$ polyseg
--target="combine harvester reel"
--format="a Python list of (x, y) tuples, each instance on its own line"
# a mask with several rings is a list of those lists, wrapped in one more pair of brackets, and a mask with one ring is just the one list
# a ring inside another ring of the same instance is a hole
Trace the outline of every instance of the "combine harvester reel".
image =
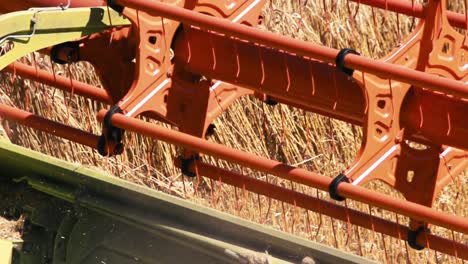
[[(185, 151), (177, 163), (186, 176), (203, 176), (329, 216), (349, 223), (404, 240), (414, 249), (428, 248), (468, 260), (468, 246), (464, 243), (432, 234), (431, 225), (468, 235), (468, 219), (438, 211), (431, 207), (443, 188), (466, 169), (468, 162), (468, 124), (466, 116), (468, 109), (467, 31), (468, 23), (467, 16), (447, 11), (447, 0), (429, 0), (425, 5), (403, 0), (361, 0), (356, 2), (419, 18), (416, 28), (399, 47), (379, 61), (367, 58), (350, 49), (338, 50), (292, 39), (256, 29), (265, 0), (214, 1), (202, 0), (149, 1), (145, 0), (110, 0), (106, 2), (78, 0), (72, 2), (72, 7), (34, 9), (6, 14), (0, 17), (2, 42), (9, 41), (13, 47), (0, 57), (0, 69), (111, 105), (110, 110), (98, 112), (98, 117), (103, 123), (102, 135), (95, 135), (4, 105), (0, 107), (2, 117), (97, 149), (105, 157), (124, 152), (123, 131), (134, 132), (183, 147)], [(362, 145), (353, 164), (341, 174), (332, 178), (207, 141), (214, 120), (239, 98), (250, 94), (268, 103), (278, 102), (361, 126), (364, 132)], [(300, 184), (329, 192), (331, 198), (341, 202), (347, 198), (400, 214), (411, 219), (409, 227), (340, 205), (207, 164), (199, 157), (203, 154), (221, 159)], [(50, 74), (14, 61), (34, 51), (49, 53), (55, 62), (64, 64), (88, 60), (95, 68), (106, 91), (89, 85)], [(379, 179), (402, 193), (406, 200), (399, 200), (359, 186)], [(136, 119), (140, 114), (177, 126), (178, 132)], [(31, 7), (20, 1), (0, 4), (3, 13)], [(38, 6), (54, 6), (55, 1), (26, 1)], [(455, 29), (464, 29), (464, 36)]]

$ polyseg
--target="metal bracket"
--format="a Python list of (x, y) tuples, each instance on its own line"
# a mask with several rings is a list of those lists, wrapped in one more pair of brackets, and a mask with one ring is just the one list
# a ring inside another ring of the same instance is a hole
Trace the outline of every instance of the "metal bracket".
[(31, 11), (35, 11), (32, 18), (31, 19), (31, 24), (32, 28), (30, 34), (24, 34), (8, 35), (0, 39), (0, 45), (4, 43), (6, 40), (11, 39), (21, 39), (26, 38), (28, 39), (34, 36), (36, 31), (37, 25), (37, 20), (36, 16), (39, 12), (46, 11), (53, 11), (62, 10), (62, 11), (66, 10), (70, 7), (71, 3), (71, 0), (68, 0), (67, 5), (65, 6), (50, 7), (40, 8), (31, 8), (27, 10)]
[(180, 157), (180, 166), (182, 174), (188, 177), (192, 177), (192, 178), (197, 176), (197, 174), (191, 171), (190, 170), (191, 165), (196, 161), (198, 161), (200, 160), (200, 156), (196, 155), (192, 155), (192, 156), (188, 158)]
[[(3, 37), (1, 41), (9, 40), (14, 46), (7, 53), (0, 57), (0, 70), (1, 70), (18, 59), (32, 52), (61, 43), (78, 39), (91, 34), (102, 31), (111, 27), (120, 26), (126, 26), (130, 25), (128, 20), (113, 10), (109, 10), (105, 7), (81, 8), (70, 8), (67, 7), (34, 9), (30, 10), (10, 13), (0, 16), (0, 36)], [(23, 32), (31, 32), (28, 34)]]
[[(100, 136), (97, 148), (99, 153), (103, 156), (111, 156), (115, 154), (121, 154), (123, 151), (123, 146), (122, 141), (124, 130), (113, 126), (111, 122), (112, 115), (119, 113), (123, 113), (121, 108), (115, 105), (106, 113), (104, 118), (103, 125), (103, 131), (101, 136)], [(109, 147), (111, 143), (114, 144), (112, 151), (108, 151), (108, 147)]]
[(412, 248), (416, 250), (422, 250), (426, 247), (417, 244), (417, 238), (419, 234), (426, 232), (430, 233), (430, 230), (423, 226), (422, 226), (415, 230), (413, 230), (409, 229), (408, 232), (408, 240), (407, 238), (408, 245)]
[(344, 174), (340, 174), (336, 177), (335, 177), (329, 186), (329, 193), (331, 198), (337, 201), (343, 201), (346, 199), (337, 193), (337, 189), (339, 185), (340, 184), (344, 182), (348, 183), (350, 182), (348, 177)]
[(338, 54), (336, 58), (336, 65), (337, 69), (338, 69), (347, 75), (351, 77), (353, 75), (354, 71), (354, 69), (351, 69), (344, 66), (344, 60), (347, 54), (348, 55), (349, 54), (360, 55), (360, 53), (354, 50), (347, 48), (343, 49), (338, 53)]
[(40, 8), (34, 7), (27, 10), (34, 11), (47, 11), (62, 10), (67, 10), (71, 5), (71, 0), (68, 0), (66, 5), (65, 6), (61, 5), (53, 7), (38, 7)]

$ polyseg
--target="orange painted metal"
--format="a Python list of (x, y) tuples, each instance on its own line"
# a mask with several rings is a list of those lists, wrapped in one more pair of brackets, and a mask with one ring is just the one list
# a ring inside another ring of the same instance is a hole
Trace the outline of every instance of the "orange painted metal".
[(62, 90), (89, 98), (103, 103), (109, 104), (113, 103), (110, 97), (105, 90), (97, 87), (62, 76), (52, 74), (47, 71), (38, 69), (32, 66), (17, 62), (15, 62), (4, 69), (3, 71), (6, 72), (36, 81), (58, 88)]
[[(372, 75), (356, 73), (354, 77), (365, 91), (367, 98), (367, 114), (364, 130), (364, 139), (362, 147), (355, 162), (345, 173), (356, 184), (363, 184), (372, 180), (382, 180), (399, 190), (408, 200), (430, 206), (447, 182), (447, 178), (452, 177), (456, 172), (461, 173), (468, 164), (468, 153), (454, 148), (442, 146), (449, 145), (467, 149), (468, 123), (462, 113), (468, 112), (468, 101), (435, 91), (427, 87), (386, 80)], [(401, 46), (386, 56), (383, 60), (394, 65), (402, 65), (408, 68), (456, 81), (467, 88), (468, 71), (464, 70), (465, 64), (462, 54), (468, 50), (466, 38), (451, 27), (446, 17), (446, 0), (429, 2), (425, 9), (425, 18), (421, 20), (414, 31)], [(413, 148), (406, 140), (421, 136), (425, 145), (420, 149)], [(447, 165), (446, 155), (453, 157), (457, 155), (461, 158), (450, 160), (454, 164)], [(433, 111), (438, 106), (444, 107), (444, 111)], [(455, 171), (454, 167), (461, 167), (460, 171)]]
[[(185, 30), (179, 35), (174, 46), (176, 50), (176, 63), (182, 65), (187, 70), (201, 74), (209, 78), (215, 78), (260, 92), (265, 93), (286, 103), (355, 124), (364, 125), (366, 117), (365, 111), (372, 111), (374, 104), (377, 109), (373, 110), (377, 115), (382, 115), (387, 119), (381, 122), (385, 127), (377, 127), (383, 131), (392, 119), (397, 122), (401, 115), (404, 127), (416, 127), (421, 125), (419, 104), (420, 98), (416, 99), (413, 94), (409, 92), (410, 85), (402, 88), (403, 83), (382, 79), (365, 74), (367, 79), (359, 83), (356, 79), (361, 79), (362, 73), (355, 73), (355, 80), (350, 79), (332, 65), (315, 60), (296, 56), (288, 53), (236, 39), (226, 38), (221, 35), (192, 28)], [(468, 130), (468, 122), (463, 121), (463, 113), (468, 111), (468, 101), (448, 97), (428, 91), (424, 91), (422, 97), (443, 107), (444, 111), (431, 111), (427, 109), (424, 113), (425, 126), (417, 129), (410, 135), (423, 142), (431, 142), (441, 145), (445, 144), (468, 149), (468, 141), (464, 139)], [(414, 51), (403, 50), (394, 53), (400, 58), (394, 62), (400, 64), (406, 63), (410, 57), (414, 63)], [(384, 88), (388, 89), (386, 93), (375, 94), (376, 101), (371, 103), (370, 93), (374, 90), (378, 91)], [(396, 100), (397, 93), (401, 95), (399, 100), (406, 100), (397, 105)], [(454, 129), (448, 131), (448, 123)], [(391, 85), (392, 92), (388, 91)], [(206, 44), (207, 39), (211, 40)]]
[(93, 34), (80, 40), (80, 60), (87, 61), (93, 65), (102, 82), (103, 86), (114, 102), (118, 101), (127, 94), (131, 85), (134, 80), (135, 64), (133, 61), (135, 56), (136, 46), (133, 29), (125, 27), (123, 28), (117, 28), (99, 33)]
[[(247, 27), (232, 23), (220, 18), (212, 17), (208, 16), (182, 8), (171, 6), (163, 3), (143, 0), (116, 0), (119, 4), (182, 22), (182, 23), (199, 27), (221, 33), (231, 37), (236, 37), (259, 44), (278, 49), (287, 51), (296, 55), (308, 57), (330, 63), (334, 63), (339, 51), (335, 49), (325, 47), (307, 42), (279, 36), (276, 34), (259, 30), (251, 27)], [(468, 85), (449, 79), (410, 69), (409, 68), (380, 61), (376, 61), (362, 56), (351, 54), (344, 59), (344, 66), (378, 76), (383, 76), (398, 81), (403, 82), (422, 87), (450, 95), (468, 99)]]
[[(417, 28), (401, 45), (380, 61), (350, 54), (343, 58), (343, 66), (357, 71), (349, 77), (336, 66), (337, 50), (280, 36), (253, 28), (258, 22), (264, 0), (213, 1), (203, 0), (168, 0), (164, 1), (116, 0), (132, 23), (132, 27), (116, 28), (75, 41), (80, 56), (73, 59), (92, 62), (107, 92), (45, 73), (20, 64), (11, 65), (7, 70), (97, 100), (117, 105), (124, 112), (111, 117), (111, 125), (166, 141), (186, 148), (184, 158), (203, 153), (309, 186), (327, 191), (332, 180), (327, 177), (203, 140), (210, 124), (241, 96), (253, 95), (363, 126), (364, 139), (355, 161), (344, 173), (352, 182), (338, 185), (337, 191), (339, 195), (408, 216), (411, 220), (410, 230), (433, 224), (468, 234), (468, 219), (448, 215), (429, 208), (442, 189), (468, 166), (468, 123), (465, 116), (468, 111), (468, 74), (465, 56), (468, 51), (468, 39), (451, 27), (468, 28), (467, 16), (446, 11), (446, 0), (430, 0), (423, 6), (413, 2), (398, 0), (354, 0), (361, 3), (420, 18)], [(202, 175), (281, 200), (344, 220), (343, 207), (322, 201), (199, 162), (194, 161)], [(76, 141), (96, 148), (95, 136), (64, 127), (51, 121), (38, 125), (37, 118), (20, 111), (0, 106), (0, 114), (27, 125), (66, 137), (66, 129), (79, 134)], [(369, 218), (376, 222), (378, 231), (405, 239), (408, 228), (347, 209), (352, 223), (369, 228)], [(451, 242), (429, 234), (418, 235), (418, 243), (440, 251), (468, 258), (466, 245)], [(402, 193), (408, 201), (398, 200), (358, 187), (372, 180), (382, 180)], [(27, 6), (58, 6), (57, 0), (33, 0), (0, 5), (0, 12)], [(132, 119), (141, 114), (150, 115), (178, 127), (179, 133)], [(66, 46), (58, 50), (58, 58), (66, 62), (75, 51)], [(71, 1), (74, 6), (104, 5), (99, 0)], [(121, 143), (108, 141), (108, 148)]]
[[(193, 136), (139, 120), (120, 114), (116, 114), (111, 117), (111, 122), (114, 126), (173, 144), (180, 146), (247, 167), (269, 174), (315, 188), (327, 191), (332, 179), (310, 171), (287, 165), (283, 163), (211, 142)], [(349, 183), (342, 183), (337, 187), (338, 195), (362, 202), (404, 215), (416, 220), (441, 226), (456, 231), (464, 233), (468, 233), (468, 220), (462, 217), (450, 215), (419, 204), (394, 198), (388, 195), (375, 192), (359, 186), (354, 186)], [(98, 119), (103, 120), (106, 111), (99, 111)]]
[[(379, 77), (366, 73), (355, 73), (353, 81), (330, 65), (319, 61), (296, 56), (286, 51), (281, 51), (239, 39), (228, 38), (224, 35), (195, 28), (185, 29), (175, 43), (176, 57), (176, 64), (184, 65), (184, 69), (201, 74), (210, 78), (215, 78), (252, 89), (278, 99), (282, 102), (364, 126), (364, 141), (355, 163), (344, 173), (356, 184), (363, 184), (376, 179), (382, 180), (400, 191), (408, 200), (430, 206), (442, 188), (449, 183), (448, 179), (461, 173), (468, 165), (468, 152), (444, 145), (448, 145), (468, 149), (468, 123), (463, 115), (468, 111), (468, 100), (435, 92), (429, 89)], [(431, 78), (443, 76), (466, 88), (467, 72), (463, 70), (463, 61), (450, 59), (467, 49), (462, 35), (453, 30), (444, 19), (449, 32), (438, 35), (440, 29), (422, 19), (416, 30), (400, 48), (394, 51), (382, 60), (391, 67), (404, 66), (408, 70), (412, 69), (432, 73)], [(451, 54), (441, 55), (434, 53), (430, 58), (418, 47), (425, 47), (420, 43), (429, 43), (441, 49), (449, 42)], [(426, 145), (424, 150), (414, 150), (406, 140), (415, 140)], [(445, 14), (436, 15), (443, 7), (427, 6), (436, 12), (429, 17), (434, 20), (441, 20)], [(422, 39), (423, 33), (427, 35), (429, 29), (433, 30), (434, 39)], [(181, 20), (189, 18), (188, 12), (179, 10)], [(197, 19), (198, 26), (204, 21), (195, 14), (189, 14)]]
[(55, 122), (50, 120), (33, 114), (29, 112), (23, 111), (0, 103), (0, 116), (7, 120), (14, 121), (18, 123), (35, 129), (41, 131), (61, 137), (93, 148), (97, 148), (98, 136), (89, 133), (60, 123)]
[[(190, 168), (193, 172), (197, 171), (199, 174), (214, 180), (265, 196), (322, 214), (368, 229), (403, 240), (407, 240), (408, 227), (371, 215), (364, 213), (333, 203), (328, 202), (311, 196), (278, 186), (273, 185), (264, 181), (260, 180), (237, 173), (219, 168), (202, 162), (197, 161), (192, 164)], [(463, 259), (468, 259), (468, 245), (463, 243), (456, 242), (425, 232), (423, 232), (418, 235), (416, 240), (419, 245), (427, 247), (437, 251), (459, 257)]]
[[(206, 128), (222, 111), (219, 104), (230, 104), (223, 101), (231, 101), (249, 92), (223, 83), (207, 82), (199, 76), (176, 75), (172, 61), (173, 54), (170, 48), (181, 23), (158, 16), (153, 16), (146, 13), (125, 7), (123, 12), (132, 22), (133, 28), (140, 34), (137, 38), (139, 52), (136, 57), (136, 65), (135, 81), (127, 94), (117, 105), (129, 116), (135, 116), (148, 111), (154, 112), (171, 123), (178, 124), (180, 129), (200, 136), (204, 134)], [(168, 1), (164, 4), (175, 6), (189, 6), (196, 12), (201, 12), (214, 16), (219, 16), (229, 20), (239, 20), (239, 22), (252, 23), (252, 15), (257, 13), (256, 20), (259, 12), (254, 12), (250, 9), (248, 15), (241, 15), (247, 7), (247, 1), (229, 1), (231, 5), (214, 4), (209, 1)], [(191, 112), (191, 119), (184, 118), (186, 110)], [(219, 99), (221, 94), (227, 100)]]
[[(395, 12), (402, 14), (419, 18), (425, 18), (426, 16), (423, 5), (415, 1), (405, 0), (351, 0), (359, 4), (363, 4)], [(464, 14), (456, 13), (448, 10), (447, 15), (448, 20), (453, 27), (457, 27), (463, 29), (467, 28), (466, 17)]]
[(135, 68), (134, 58), (136, 51), (136, 45), (132, 29), (127, 27), (121, 27), (90, 35), (76, 41), (55, 46), (52, 50), (55, 50), (53, 57), (62, 63), (70, 63), (78, 61), (86, 61), (91, 63), (94, 67), (97, 74), (100, 78), (104, 87), (111, 98), (113, 103), (117, 102), (128, 93), (130, 87), (134, 80)]
[[(134, 81), (128, 92), (116, 105), (128, 116), (134, 117), (144, 113), (151, 113), (168, 123), (178, 126), (179, 130), (200, 137), (204, 137), (210, 124), (230, 105), (239, 97), (249, 94), (254, 94), (250, 90), (242, 89), (232, 85), (212, 80), (206, 80), (201, 76), (178, 71), (173, 64), (172, 60), (173, 54), (172, 41), (181, 28), (179, 22), (126, 7), (122, 12), (132, 23), (132, 29), (137, 33), (135, 37), (138, 48), (135, 59), (135, 65)], [(246, 0), (238, 1), (229, 1), (229, 5), (207, 1), (166, 1), (164, 5), (190, 7), (196, 12), (201, 12), (213, 16), (218, 16), (231, 21), (248, 25), (256, 25), (264, 0), (256, 1), (254, 6)], [(186, 153), (187, 157), (193, 153)]]
[(196, 28), (189, 28), (179, 34), (174, 45), (175, 51), (175, 66), (180, 65), (185, 70), (203, 75), (209, 78), (217, 79), (251, 89), (259, 93), (264, 93), (277, 100), (297, 107), (329, 116), (355, 124), (362, 124), (365, 113), (365, 100), (360, 87), (357, 83), (350, 81), (348, 76), (331, 65), (318, 60), (301, 57), (265, 46), (256, 45), (253, 43), (225, 37), (224, 35), (212, 33)]
[[(47, 71), (38, 69), (38, 68), (18, 62), (15, 62), (1, 71), (12, 74), (14, 76), (20, 76), (24, 78), (36, 81), (62, 90), (69, 93), (82, 96), (108, 105), (114, 104), (114, 100), (111, 98), (106, 90), (98, 87), (59, 75), (50, 73)], [(156, 116), (149, 114), (143, 114), (143, 116), (160, 121), (163, 121)]]
[[(307, 209), (311, 210), (366, 228), (403, 240), (407, 239), (408, 228), (393, 222), (386, 220), (335, 204), (324, 201), (310, 196), (277, 186), (236, 173), (225, 170), (200, 162), (196, 162), (191, 165), (190, 169), (210, 178), (260, 194), (264, 195)], [(57, 135), (73, 141), (93, 147), (97, 143), (98, 137), (89, 133), (63, 125), (5, 105), (0, 105), (0, 116), (9, 120), (13, 120), (45, 132)], [(463, 259), (468, 259), (468, 245), (445, 239), (429, 233), (420, 233), (416, 240), (419, 245), (424, 245), (440, 252), (457, 256)], [(139, 131), (145, 134), (162, 138), (167, 137), (168, 142), (174, 143), (178, 140), (185, 146), (186, 137), (191, 137), (182, 133), (155, 126), (151, 127), (143, 125), (146, 131), (153, 131), (151, 132)], [(138, 127), (145, 122), (117, 115), (112, 118), (116, 119), (116, 123), (125, 123), (124, 127), (129, 130), (133, 129), (138, 131)], [(192, 137), (193, 143), (187, 143), (186, 146), (204, 146), (203, 140)], [(382, 201), (392, 198), (379, 195)], [(411, 203), (401, 201), (406, 206)], [(205, 148), (210, 150), (210, 145)], [(105, 112), (101, 112), (101, 118)], [(223, 157), (224, 153), (219, 156)], [(127, 125), (126, 121), (130, 121)]]

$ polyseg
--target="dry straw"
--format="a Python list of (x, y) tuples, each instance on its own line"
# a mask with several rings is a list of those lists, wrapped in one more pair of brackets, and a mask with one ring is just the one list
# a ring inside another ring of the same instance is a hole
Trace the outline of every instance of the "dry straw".
[[(96, 167), (124, 179), (181, 197), (282, 230), (376, 260), (390, 263), (419, 262), (456, 263), (454, 258), (428, 250), (420, 252), (408, 250), (403, 242), (308, 211), (239, 189), (208, 180), (184, 178), (172, 164), (179, 149), (165, 143), (135, 135), (127, 135), (125, 140), (127, 148), (123, 155), (111, 158), (102, 158), (94, 150), (39, 132), (4, 122), (12, 142), (73, 162), (78, 162), (85, 166)], [(243, 98), (226, 111), (216, 122), (217, 132), (210, 140), (260, 155), (332, 176), (336, 175), (351, 163), (360, 145), (362, 131), (359, 127), (283, 105), (272, 107), (250, 98)], [(262, 11), (265, 18), (263, 28), (270, 31), (335, 48), (350, 47), (371, 58), (380, 58), (396, 47), (415, 26), (415, 19), (375, 9), (341, 0), (287, 1), (270, 0)], [(19, 78), (13, 79), (9, 74), (3, 74), (0, 83), (0, 101), (94, 133), (100, 133), (100, 125), (97, 121), (94, 114), (105, 106), (40, 84)], [(48, 57), (36, 53), (21, 60), (39, 68), (52, 70), (59, 75), (71, 76), (75, 79), (97, 85), (101, 85), (91, 66), (85, 63), (79, 63), (63, 67), (51, 64)], [(468, 213), (466, 205), (468, 194), (466, 174), (457, 179), (444, 190), (436, 203), (437, 209), (466, 217)], [(328, 200), (326, 193), (298, 185), (215, 159), (204, 157), (211, 163), (286, 187)], [(349, 200), (347, 206), (404, 223), (409, 221), (401, 216)], [(380, 183), (372, 183), (368, 187), (378, 191), (401, 197), (398, 193)], [(450, 1), (453, 10), (464, 10), (463, 1)], [(436, 233), (452, 238), (452, 233), (446, 230), (434, 229)], [(466, 235), (454, 234), (456, 240), (467, 243), (468, 239)]]

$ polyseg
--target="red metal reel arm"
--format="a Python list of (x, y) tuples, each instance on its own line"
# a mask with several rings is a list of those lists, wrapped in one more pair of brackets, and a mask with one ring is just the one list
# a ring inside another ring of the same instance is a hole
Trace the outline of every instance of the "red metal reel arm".
[[(207, 80), (200, 76), (185, 72), (175, 72), (172, 60), (172, 51), (171, 44), (180, 26), (179, 22), (130, 8), (123, 8), (122, 13), (131, 21), (137, 48), (133, 53), (135, 57), (135, 63), (134, 81), (131, 86), (126, 92), (125, 96), (116, 103), (114, 110), (123, 112), (128, 116), (136, 116), (146, 113), (151, 113), (171, 124), (178, 126), (179, 130), (194, 135), (203, 137), (214, 119), (220, 115), (237, 98), (252, 93), (251, 91), (213, 80)], [(257, 24), (261, 8), (265, 0), (252, 1), (248, 0), (238, 0), (227, 6), (218, 1), (192, 0), (190, 1), (172, 1), (166, 2), (180, 7), (193, 8), (194, 11), (221, 17), (233, 21), (252, 25)], [(116, 86), (110, 86), (111, 95)], [(106, 136), (110, 140), (116, 140), (110, 136)], [(106, 133), (110, 130), (104, 125)]]
[(348, 76), (337, 70), (334, 66), (315, 60), (308, 59), (262, 46), (193, 28), (189, 28), (181, 31), (176, 38), (174, 46), (175, 52), (175, 63), (186, 70), (212, 78), (248, 88), (259, 93), (265, 93), (279, 101), (311, 111), (316, 112), (355, 124), (363, 125), (365, 106), (365, 100), (359, 85), (350, 80)]
[[(338, 51), (309, 43), (279, 36), (278, 35), (231, 23), (218, 18), (205, 16), (191, 11), (154, 2), (145, 2), (134, 0), (120, 0), (119, 3), (126, 4), (188, 23), (225, 33), (212, 33), (188, 27), (175, 40), (175, 50), (176, 60), (188, 70), (216, 79), (247, 87), (261, 93), (266, 93), (287, 103), (356, 124), (363, 124), (365, 108), (365, 98), (354, 83), (346, 79), (345, 75), (338, 72), (331, 66), (319, 68), (319, 61), (315, 61), (312, 68), (310, 61), (301, 56), (311, 57), (333, 64)], [(441, 145), (445, 144), (468, 150), (468, 141), (464, 138), (468, 127), (468, 122), (459, 122), (460, 113), (468, 112), (468, 101), (451, 98), (439, 93), (436, 98), (440, 104), (446, 105), (443, 111), (436, 112), (437, 118), (425, 120), (425, 127), (419, 130), (419, 111), (412, 107), (403, 107), (401, 112), (395, 112), (403, 116), (404, 126), (411, 128), (418, 139), (423, 138), (435, 144)], [(453, 94), (466, 96), (468, 87), (465, 83), (445, 78), (395, 65), (350, 54), (344, 58), (345, 66), (363, 70), (372, 74), (382, 75), (413, 84), (419, 87), (432, 88)], [(454, 128), (450, 134), (437, 120), (441, 120)], [(189, 41), (204, 45), (195, 45), (183, 40), (184, 34), (193, 38)], [(237, 36), (248, 41), (231, 38), (225, 36)], [(411, 97), (407, 104), (413, 104)], [(207, 39), (211, 39), (210, 43), (203, 42)], [(358, 63), (346, 64), (350, 61)]]
[[(412, 134), (415, 139), (421, 138), (423, 143), (453, 146), (468, 151), (468, 123), (467, 119), (468, 107), (468, 101), (461, 101), (454, 98), (447, 98), (433, 93), (429, 91), (421, 91), (418, 98), (413, 95), (407, 96), (406, 100), (401, 110), (402, 115), (400, 120), (409, 134)], [(424, 107), (424, 112), (420, 112), (422, 107)]]
[(93, 34), (81, 40), (80, 51), (81, 60), (90, 62), (94, 66), (96, 71), (102, 82), (103, 86), (112, 99), (113, 103), (118, 102), (128, 91), (134, 79), (135, 65), (133, 61), (137, 49), (134, 33), (134, 29), (130, 27), (116, 28), (99, 33)]
[[(12, 1), (0, 1), (0, 12), (9, 12), (25, 10), (35, 7), (51, 7), (64, 6), (67, 4), (67, 0), (16, 0)], [(104, 0), (72, 0), (70, 6), (71, 7), (89, 7), (102, 6), (106, 4)]]
[(51, 55), (52, 60), (61, 64), (77, 62), (78, 61), (86, 61), (92, 64), (101, 80), (104, 87), (112, 100), (112, 103), (116, 103), (126, 94), (134, 79), (135, 65), (134, 60), (136, 45), (132, 27), (119, 27), (86, 36), (78, 40), (57, 45), (50, 49), (41, 50), (43, 52)]
[[(345, 221), (385, 234), (402, 239), (407, 239), (408, 228), (398, 224), (369, 215), (312, 197), (261, 181), (202, 163), (198, 162), (191, 165), (191, 170), (197, 170), (200, 174), (216, 180), (236, 186), (283, 201)], [(97, 136), (81, 130), (63, 125), (15, 108), (0, 104), (0, 116), (8, 120), (12, 120), (45, 132), (60, 136), (73, 141), (95, 148), (98, 141)], [(451, 241), (431, 234), (424, 233), (417, 236), (416, 242), (420, 245), (429, 245), (430, 248), (448, 254), (454, 255), (468, 260), (468, 254), (467, 245)]]
[[(353, 1), (379, 8), (385, 9), (403, 14), (420, 18), (424, 18), (424, 10), (422, 5), (418, 3), (413, 3), (407, 0), (351, 0)], [(50, 7), (62, 5), (66, 3), (66, 0), (17, 0), (15, 1), (5, 1), (0, 4), (0, 12), (7, 12), (23, 10), (33, 7)], [(73, 0), (71, 3), (71, 7), (85, 7), (102, 6), (106, 4), (106, 0)], [(456, 27), (462, 28), (466, 28), (466, 19), (464, 15), (448, 11), (448, 18), (451, 24)]]
[[(223, 35), (192, 28), (187, 28), (176, 37), (175, 46), (176, 63), (182, 65), (186, 70), (245, 87), (261, 93), (265, 93), (279, 101), (307, 110), (332, 117), (358, 125), (364, 125), (366, 104), (365, 97), (360, 87), (351, 79), (332, 65), (241, 40), (227, 37)], [(468, 141), (465, 137), (468, 133), (468, 122), (465, 122), (464, 113), (468, 113), (468, 101), (445, 96), (428, 91), (423, 91), (420, 98), (409, 94), (402, 108), (394, 110), (395, 115), (399, 115), (404, 127), (418, 140), (423, 139), (433, 144), (454, 146), (458, 148), (468, 149)], [(423, 102), (430, 102), (435, 106), (432, 112), (424, 111), (422, 117), (419, 106)], [(421, 119), (424, 118), (424, 126), (420, 127)], [(450, 127), (450, 133), (446, 133)]]
[[(352, 0), (352, 1), (378, 8), (384, 9), (402, 14), (419, 18), (425, 18), (425, 13), (423, 5), (414, 2), (409, 0)], [(448, 10), (447, 15), (449, 21), (452, 26), (464, 29), (467, 27), (466, 20), (466, 16), (462, 14), (450, 11)]]
[(44, 118), (25, 111), (21, 110), (2, 104), (0, 104), (0, 116), (8, 120), (18, 122), (18, 123), (35, 129), (41, 131), (61, 137), (69, 140), (75, 142), (88, 146), (92, 148), (96, 148), (97, 146), (99, 137), (88, 132), (59, 123)]
[[(187, 24), (201, 27), (206, 30), (211, 30), (257, 43), (299, 55), (312, 58), (329, 63), (334, 63), (339, 52), (338, 50), (321, 46), (304, 41), (297, 40), (257, 29), (237, 24), (218, 18), (204, 15), (199, 13), (157, 2), (141, 0), (115, 0), (118, 4), (165, 17)], [(419, 87), (423, 87), (446, 94), (466, 98), (468, 98), (468, 85), (453, 80), (391, 64), (356, 55), (350, 54), (344, 58), (344, 66), (350, 68), (368, 73), (411, 84)]]
[[(215, 143), (214, 143), (173, 130), (165, 128), (119, 114), (114, 114), (111, 119), (112, 125), (130, 131), (138, 133), (174, 144), (232, 162), (266, 173), (312, 187), (327, 191), (332, 179), (316, 173), (294, 167), (249, 153), (234, 149)], [(345, 197), (372, 205), (404, 215), (417, 220), (441, 226), (449, 229), (467, 234), (468, 232), (468, 220), (465, 218), (446, 214), (427, 207), (410, 202), (401, 200), (360, 187), (345, 183), (341, 183), (337, 189), (339, 195)], [(101, 121), (107, 111), (99, 111), (98, 117)]]
[[(216, 167), (202, 162), (196, 161), (191, 164), (190, 171), (197, 171), (199, 175), (203, 176), (262, 195), (303, 208), (329, 216), (356, 225), (381, 233), (403, 240), (408, 240), (408, 227), (371, 215), (366, 214), (337, 204), (328, 202), (311, 196), (278, 186), (273, 185), (263, 181), (237, 173)], [(422, 232), (417, 236), (416, 241), (418, 245), (421, 245), (437, 251), (459, 257), (464, 259), (468, 259), (468, 245), (443, 238), (426, 232)]]
[[(19, 62), (15, 62), (2, 70), (2, 72), (5, 72), (42, 83), (60, 89), (60, 90), (78, 95), (109, 105), (113, 105), (113, 100), (104, 89), (76, 80), (71, 80), (70, 78), (52, 74), (44, 70), (37, 69), (34, 67)], [(150, 113), (144, 113), (143, 116), (160, 121), (164, 121), (157, 116)]]
[(11, 64), (4, 69), (3, 72), (7, 72), (12, 74), (16, 74), (22, 77), (43, 83), (50, 86), (56, 87), (64, 91), (73, 93), (104, 103), (109, 104), (113, 103), (110, 97), (105, 90), (82, 82), (58, 75), (54, 75), (44, 70), (37, 69), (34, 67), (22, 63), (16, 62)]

